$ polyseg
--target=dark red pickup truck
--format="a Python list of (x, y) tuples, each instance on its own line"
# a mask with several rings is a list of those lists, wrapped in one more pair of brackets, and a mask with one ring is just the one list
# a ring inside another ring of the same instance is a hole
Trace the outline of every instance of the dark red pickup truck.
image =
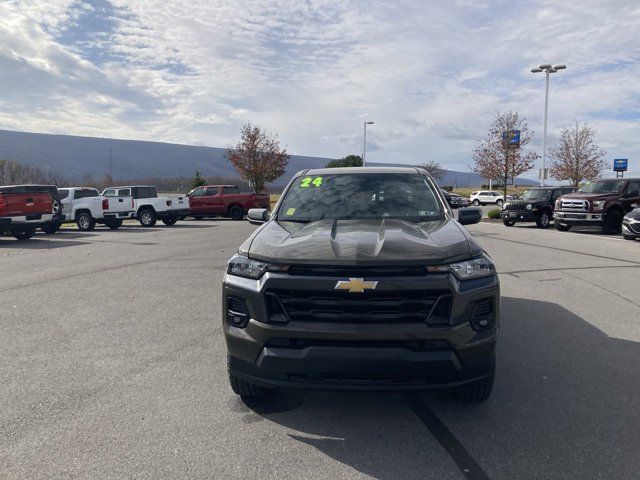
[(53, 206), (52, 197), (46, 187), (30, 185), (23, 186), (6, 186), (0, 187), (0, 235), (10, 234), (19, 240), (27, 240), (33, 236), (37, 228), (46, 225), (52, 221), (53, 215)]
[(198, 219), (213, 216), (226, 216), (236, 220), (241, 220), (250, 208), (264, 208), (269, 209), (270, 205), (270, 194), (240, 193), (238, 187), (233, 185), (211, 185), (196, 188), (187, 194), (190, 200), (190, 215)]

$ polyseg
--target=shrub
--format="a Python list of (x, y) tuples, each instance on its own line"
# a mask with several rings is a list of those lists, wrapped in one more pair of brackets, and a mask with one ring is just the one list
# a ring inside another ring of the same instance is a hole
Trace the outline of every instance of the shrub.
[(491, 219), (500, 219), (500, 209), (495, 209), (488, 212), (488, 217)]

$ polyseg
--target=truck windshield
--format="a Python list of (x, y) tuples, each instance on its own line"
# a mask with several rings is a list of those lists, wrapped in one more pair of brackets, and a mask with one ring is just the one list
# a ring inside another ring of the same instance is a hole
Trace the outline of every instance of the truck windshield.
[(543, 189), (534, 189), (530, 190), (526, 190), (519, 198), (521, 200), (545, 200), (549, 198), (551, 191)]
[(421, 222), (438, 220), (444, 218), (444, 209), (434, 189), (424, 176), (413, 174), (389, 174), (363, 173), (361, 174), (340, 174), (303, 176), (297, 179), (287, 192), (279, 209), (277, 218), (281, 221), (310, 222), (325, 219), (351, 220), (392, 218), (415, 222)]
[(578, 191), (580, 193), (622, 193), (625, 184), (625, 180), (601, 180), (597, 181), (589, 182), (582, 186)]

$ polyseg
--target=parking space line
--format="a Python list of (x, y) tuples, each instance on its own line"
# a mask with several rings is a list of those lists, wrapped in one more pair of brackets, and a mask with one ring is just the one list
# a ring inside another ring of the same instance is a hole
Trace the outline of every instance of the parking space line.
[(448, 454), (468, 480), (489, 480), (489, 477), (455, 436), (448, 428), (433, 412), (426, 404), (418, 393), (414, 392), (405, 393), (405, 399), (411, 408), (424, 424)]

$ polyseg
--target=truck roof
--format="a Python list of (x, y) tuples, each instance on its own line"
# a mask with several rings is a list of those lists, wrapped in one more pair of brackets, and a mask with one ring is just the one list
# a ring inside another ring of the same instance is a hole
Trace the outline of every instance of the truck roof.
[(155, 186), (147, 185), (126, 185), (124, 186), (114, 186), (106, 187), (105, 190), (107, 189), (114, 188), (120, 189), (121, 188), (156, 188)]
[(413, 174), (417, 174), (428, 173), (418, 167), (339, 167), (337, 168), (328, 168), (314, 169), (298, 172), (299, 174), (314, 175), (343, 174), (363, 174), (390, 173)]
[(236, 188), (237, 186), (238, 185), (226, 184), (222, 184), (218, 185), (206, 185), (203, 187), (209, 188), (226, 187), (231, 187)]

